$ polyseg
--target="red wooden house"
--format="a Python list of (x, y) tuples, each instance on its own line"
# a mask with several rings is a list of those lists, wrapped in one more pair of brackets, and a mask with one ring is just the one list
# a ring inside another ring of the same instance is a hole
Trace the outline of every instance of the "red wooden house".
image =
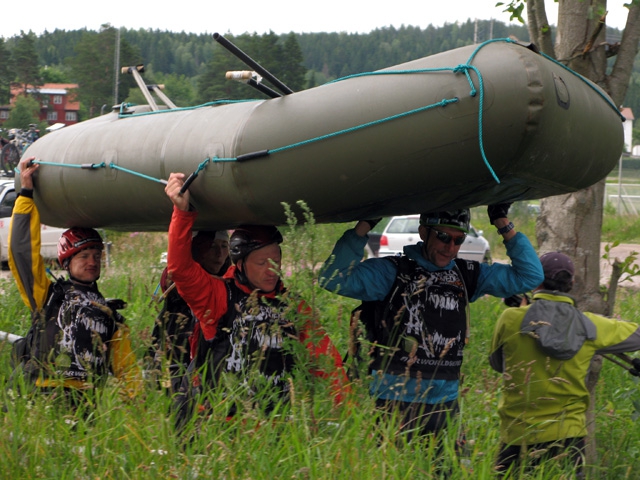
[[(50, 125), (58, 124), (71, 125), (80, 122), (79, 115), (80, 103), (76, 99), (71, 90), (79, 88), (77, 84), (47, 83), (35, 89), (32, 87), (27, 87), (27, 94), (37, 94), (39, 100), (41, 105), (39, 119), (46, 122)], [(14, 105), (16, 97), (24, 92), (24, 87), (20, 86), (12, 86), (10, 105), (0, 106), (0, 126), (8, 119), (10, 110)]]

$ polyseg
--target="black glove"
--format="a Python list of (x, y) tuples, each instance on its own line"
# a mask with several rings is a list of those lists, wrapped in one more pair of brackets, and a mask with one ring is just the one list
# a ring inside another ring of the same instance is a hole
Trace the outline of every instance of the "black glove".
[(374, 219), (371, 219), (361, 220), (369, 224), (371, 230), (380, 222), (382, 218), (378, 218)]
[(114, 311), (124, 309), (127, 307), (127, 303), (124, 300), (120, 299), (108, 298), (110, 299), (106, 299), (106, 303), (109, 308)]
[(490, 221), (493, 224), (496, 219), (503, 218), (507, 218), (509, 209), (512, 203), (502, 203), (498, 204), (488, 205), (487, 210)]

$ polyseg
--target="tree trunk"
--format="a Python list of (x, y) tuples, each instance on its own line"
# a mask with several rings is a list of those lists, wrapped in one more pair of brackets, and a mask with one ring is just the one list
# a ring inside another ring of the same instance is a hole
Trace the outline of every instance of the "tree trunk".
[(571, 292), (581, 310), (604, 313), (606, 306), (600, 291), (600, 234), (602, 227), (603, 201), (605, 185), (605, 179), (588, 188), (574, 193), (545, 198), (541, 202), (541, 209), (536, 225), (536, 234), (540, 255), (552, 251), (561, 251), (573, 259), (576, 268), (573, 288)]
[(532, 42), (536, 44), (541, 51), (546, 54), (555, 58), (550, 27), (547, 20), (545, 5), (543, 1), (529, 1), (527, 4), (528, 30)]

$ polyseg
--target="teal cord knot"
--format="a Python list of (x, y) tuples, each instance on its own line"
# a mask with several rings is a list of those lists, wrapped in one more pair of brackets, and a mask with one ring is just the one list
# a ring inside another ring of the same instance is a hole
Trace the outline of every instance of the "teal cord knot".
[(470, 70), (474, 71), (478, 76), (479, 74), (478, 69), (468, 63), (466, 64), (460, 64), (452, 69), (454, 73), (464, 73), (469, 83), (471, 88), (470, 92), (470, 96), (474, 98), (477, 93), (477, 91), (469, 73)]
[(199, 164), (195, 172), (196, 175), (200, 173), (206, 166), (209, 163), (210, 159), (211, 158), (206, 158), (204, 161)]

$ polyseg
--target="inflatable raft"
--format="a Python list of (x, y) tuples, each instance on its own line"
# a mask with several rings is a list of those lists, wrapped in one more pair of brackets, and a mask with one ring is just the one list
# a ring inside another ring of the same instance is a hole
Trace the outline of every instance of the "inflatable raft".
[(576, 191), (600, 181), (616, 164), (623, 149), (623, 118), (603, 89), (536, 51), (535, 47), (503, 39), (464, 47), (374, 72), (351, 76), (311, 89), (264, 100), (217, 102), (190, 108), (170, 108), (153, 111), (147, 106), (119, 106), (114, 112), (55, 131), (39, 139), (24, 153), (41, 163), (35, 198), (44, 224), (59, 226), (75, 225), (129, 231), (166, 231), (173, 206), (165, 195), (163, 182), (171, 172), (198, 173), (190, 187), (192, 203), (199, 212), (196, 228), (231, 228), (241, 223), (282, 224), (287, 220), (282, 203), (306, 202), (318, 222), (343, 222), (366, 218), (414, 213), (433, 209), (482, 205), (500, 201), (528, 200)]

